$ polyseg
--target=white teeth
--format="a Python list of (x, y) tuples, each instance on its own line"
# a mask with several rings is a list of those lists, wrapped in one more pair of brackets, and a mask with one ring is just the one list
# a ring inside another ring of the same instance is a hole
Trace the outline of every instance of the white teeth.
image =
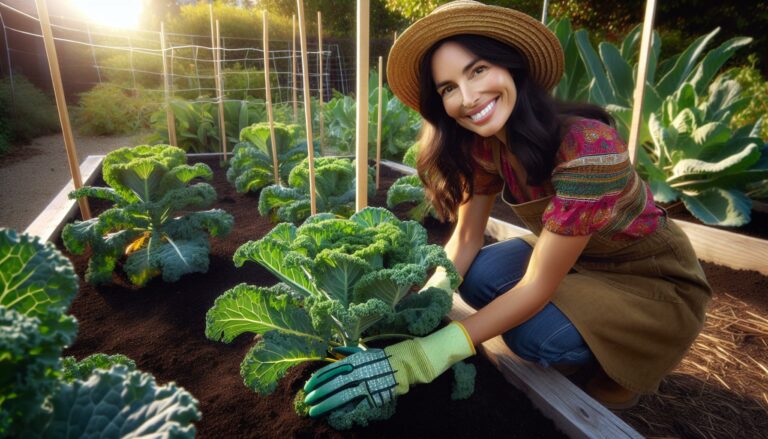
[(493, 100), (482, 110), (480, 112), (470, 116), (470, 117), (473, 121), (477, 121), (483, 118), (492, 110), (495, 105), (496, 100)]

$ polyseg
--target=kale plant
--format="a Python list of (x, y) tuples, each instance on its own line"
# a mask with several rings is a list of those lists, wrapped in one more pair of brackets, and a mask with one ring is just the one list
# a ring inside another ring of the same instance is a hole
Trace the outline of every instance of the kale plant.
[[(314, 160), (316, 189), (316, 207), (318, 212), (327, 212), (346, 217), (350, 216), (354, 211), (356, 175), (355, 163), (351, 160), (346, 158), (321, 157)], [(259, 213), (264, 216), (271, 215), (273, 222), (281, 221), (299, 223), (311, 216), (310, 199), (309, 166), (307, 158), (292, 169), (287, 181), (289, 187), (278, 185), (267, 186), (261, 191), (259, 201)], [(368, 168), (368, 196), (372, 198), (375, 193), (374, 176), (373, 167)]]
[(135, 370), (135, 364), (125, 356), (97, 354), (78, 362), (72, 357), (60, 358), (63, 349), (74, 341), (77, 331), (76, 318), (65, 314), (77, 292), (78, 284), (71, 262), (50, 243), (6, 229), (0, 229), (0, 371), (0, 436), (53, 438), (70, 437), (194, 437), (195, 429), (191, 422), (201, 419), (197, 401), (185, 390), (172, 383), (159, 386), (151, 375)]
[[(258, 123), (243, 129), (240, 134), (240, 142), (235, 147), (227, 174), (227, 180), (235, 186), (237, 191), (241, 193), (259, 190), (265, 186), (275, 183), (274, 178), (272, 152), (272, 143), (268, 123)], [(279, 176), (281, 181), (288, 181), (289, 174), (296, 165), (307, 156), (307, 145), (306, 141), (299, 143), (298, 139), (301, 128), (297, 125), (287, 125), (275, 121), (274, 127), (276, 142), (278, 169)]]
[[(242, 333), (249, 332), (261, 335), (261, 339), (246, 356), (240, 367), (246, 386), (260, 393), (271, 393), (289, 367), (309, 361), (335, 361), (334, 347), (363, 347), (377, 339), (400, 339), (426, 335), (435, 329), (452, 306), (452, 292), (459, 282), (458, 274), (441, 246), (427, 244), (426, 230), (414, 221), (401, 221), (385, 209), (368, 207), (344, 220), (327, 213), (312, 216), (299, 227), (289, 223), (281, 223), (260, 240), (246, 243), (235, 252), (234, 261), (238, 267), (249, 261), (258, 263), (275, 275), (281, 282), (271, 287), (240, 284), (221, 295), (206, 315), (206, 336), (211, 339), (229, 342)], [(446, 267), (449, 281), (420, 290), (431, 271), (439, 266)]]
[(127, 255), (123, 268), (134, 285), (142, 286), (151, 279), (161, 274), (165, 282), (174, 282), (184, 274), (208, 271), (210, 246), (206, 232), (214, 236), (227, 235), (233, 224), (233, 217), (223, 210), (191, 211), (208, 207), (215, 201), (216, 192), (208, 183), (188, 184), (195, 178), (211, 179), (212, 170), (204, 164), (187, 165), (185, 152), (179, 148), (167, 145), (141, 146), (121, 148), (110, 153), (104, 158), (103, 169), (104, 180), (110, 187), (84, 187), (70, 193), (70, 198), (92, 197), (111, 201), (115, 205), (95, 218), (66, 225), (62, 234), (64, 244), (71, 253), (82, 254), (89, 245), (92, 251), (85, 279), (94, 284), (110, 283), (117, 262), (123, 255)]
[[(413, 174), (398, 178), (390, 187), (387, 192), (387, 206), (391, 209), (398, 205), (405, 203), (410, 203), (414, 205), (407, 213), (410, 218), (416, 221), (422, 222), (428, 215), (434, 218), (438, 218), (436, 212), (432, 204), (426, 195), (424, 187), (418, 175)], [(419, 145), (416, 141), (406, 152), (403, 159), (403, 164), (415, 168)]]

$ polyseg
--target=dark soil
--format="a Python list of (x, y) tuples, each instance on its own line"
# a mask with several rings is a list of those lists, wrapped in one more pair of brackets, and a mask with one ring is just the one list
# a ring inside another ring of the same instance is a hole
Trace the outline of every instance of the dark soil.
[[(65, 352), (79, 359), (96, 352), (125, 354), (135, 360), (140, 369), (152, 373), (162, 383), (174, 381), (192, 393), (200, 402), (202, 420), (196, 424), (199, 438), (253, 437), (274, 438), (315, 437), (463, 437), (546, 438), (563, 437), (550, 421), (533, 407), (527, 397), (507, 382), (483, 356), (475, 356), (471, 361), (478, 369), (475, 394), (466, 401), (450, 401), (451, 373), (446, 373), (430, 385), (417, 386), (399, 400), (397, 414), (389, 420), (345, 432), (334, 431), (324, 421), (301, 418), (293, 411), (294, 395), (318, 364), (310, 364), (292, 369), (270, 396), (259, 396), (245, 386), (239, 372), (241, 361), (254, 342), (252, 337), (243, 334), (230, 344), (210, 341), (204, 335), (206, 313), (218, 296), (228, 289), (242, 282), (257, 285), (271, 285), (277, 280), (264, 269), (252, 263), (236, 269), (232, 261), (233, 252), (244, 242), (258, 239), (271, 229), (273, 225), (257, 214), (258, 196), (238, 194), (226, 181), (216, 158), (205, 161), (214, 171), (214, 185), (218, 195), (217, 207), (225, 209), (235, 217), (235, 227), (228, 237), (211, 239), (211, 260), (208, 274), (188, 274), (175, 284), (166, 284), (157, 278), (142, 289), (133, 288), (120, 274), (114, 277), (115, 285), (95, 288), (82, 280), (87, 264), (87, 257), (70, 255), (81, 278), (80, 291), (69, 311), (81, 322), (77, 342)], [(428, 224), (430, 241), (443, 244), (450, 233), (450, 227), (431, 220)], [(386, 199), (386, 189), (398, 175), (382, 168), (382, 189), (369, 204), (383, 206)], [(92, 202), (92, 210), (96, 213), (104, 210), (106, 205)]]

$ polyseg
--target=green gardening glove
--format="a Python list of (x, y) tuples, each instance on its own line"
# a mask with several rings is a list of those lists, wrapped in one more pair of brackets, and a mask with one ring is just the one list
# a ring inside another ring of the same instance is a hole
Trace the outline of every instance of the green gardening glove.
[(425, 337), (408, 340), (395, 344), (384, 349), (371, 349), (355, 353), (344, 359), (324, 367), (313, 374), (304, 386), (306, 394), (304, 402), (310, 406), (309, 413), (312, 417), (320, 416), (350, 404), (366, 403), (372, 408), (381, 406), (392, 401), (395, 397), (406, 393), (411, 385), (419, 383), (429, 383), (455, 363), (475, 354), (475, 349), (462, 324), (455, 321), (445, 327)]

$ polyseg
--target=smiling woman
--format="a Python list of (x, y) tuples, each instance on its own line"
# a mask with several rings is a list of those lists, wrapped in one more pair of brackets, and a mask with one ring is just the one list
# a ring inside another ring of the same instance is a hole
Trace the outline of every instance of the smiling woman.
[(124, 28), (136, 28), (138, 24), (143, 7), (142, 0), (121, 0), (117, 1), (113, 0), (71, 0), (73, 4), (85, 14), (90, 19), (103, 25), (108, 26)]

